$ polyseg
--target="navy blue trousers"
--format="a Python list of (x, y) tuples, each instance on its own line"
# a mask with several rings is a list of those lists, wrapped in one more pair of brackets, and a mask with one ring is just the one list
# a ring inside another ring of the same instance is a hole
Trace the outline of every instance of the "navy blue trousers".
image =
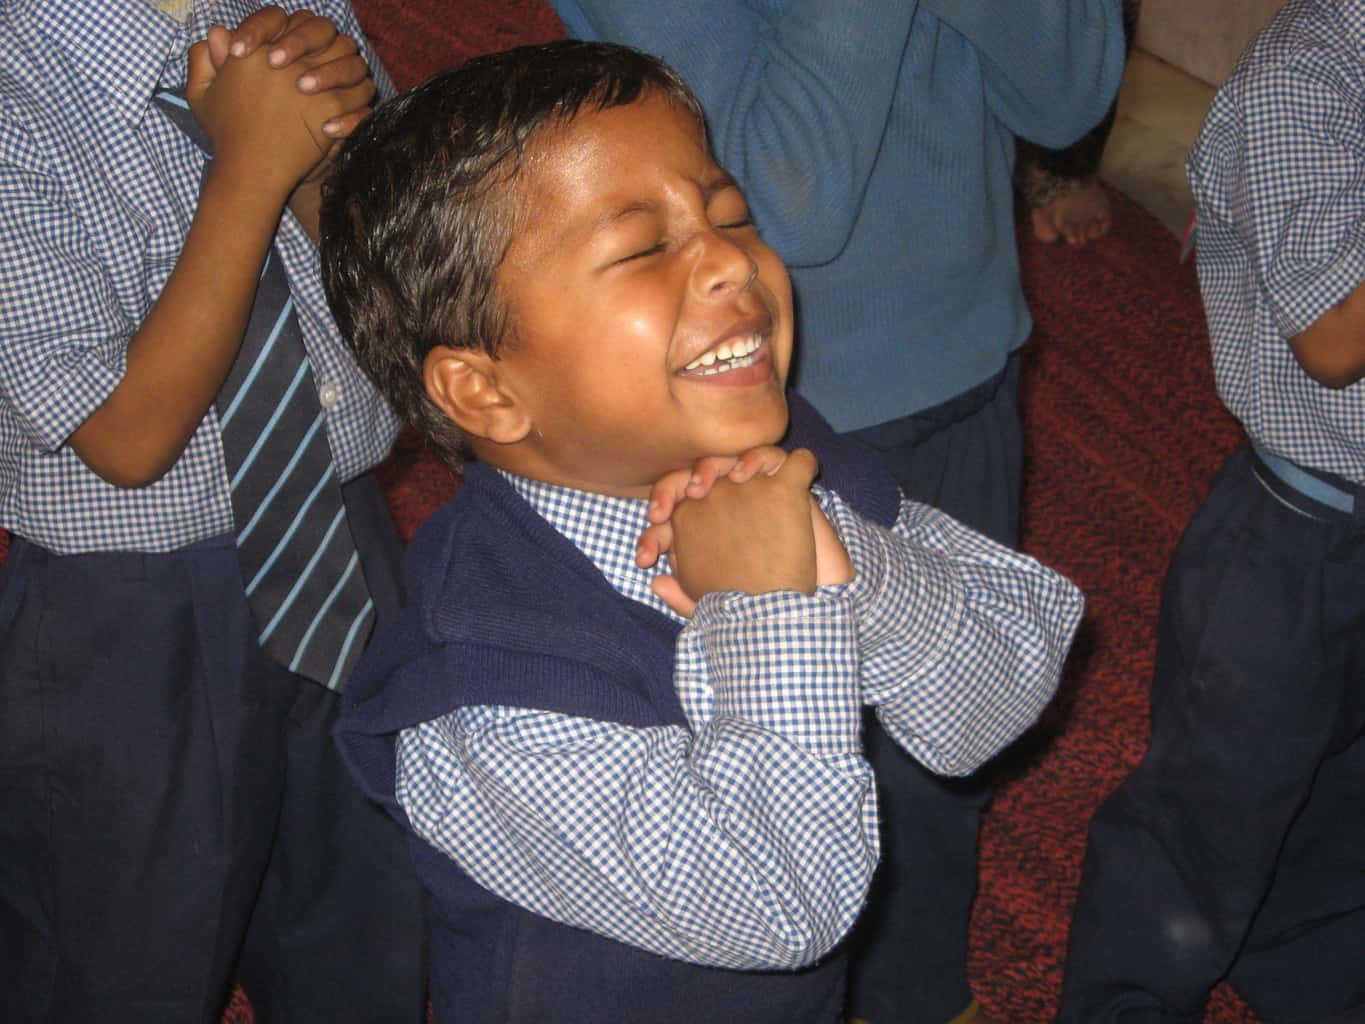
[[(869, 713), (865, 716), (864, 747), (877, 776), (881, 824), (882, 859), (864, 912), (850, 939), (849, 1014), (880, 1024), (942, 1024), (965, 1010), (972, 999), (966, 968), (968, 929), (977, 883), (977, 848), (981, 813), (990, 791), (981, 779), (946, 779), (932, 774), (906, 755)], [(850, 435), (875, 448), (907, 497), (936, 507), (1003, 544), (1017, 544), (1022, 462), (1022, 438), (1018, 409), (1019, 356), (1015, 354), (1002, 374), (951, 402), (914, 416), (854, 432)]]
[[(339, 699), (266, 659), (255, 641), (231, 536), (168, 554), (107, 553), (60, 557), (15, 538), (0, 591), (0, 1018), (7, 1022), (215, 1022), (234, 978), (239, 975), (262, 1022), (419, 1022), (425, 1009), (422, 900), (401, 830), (363, 797), (344, 772), (330, 734)], [(381, 616), (399, 600), (391, 569), (398, 542), (373, 480), (346, 488), (353, 526)]]
[(1245, 446), (1224, 466), (1173, 556), (1163, 590), (1151, 704), (1151, 745), (1139, 765), (1093, 816), (1073, 922), (1060, 1021), (1200, 1022), (1211, 987), (1226, 978), (1267, 1022), (1365, 1020), (1365, 513), (1362, 488), (1353, 516), (1329, 509), (1286, 487)]

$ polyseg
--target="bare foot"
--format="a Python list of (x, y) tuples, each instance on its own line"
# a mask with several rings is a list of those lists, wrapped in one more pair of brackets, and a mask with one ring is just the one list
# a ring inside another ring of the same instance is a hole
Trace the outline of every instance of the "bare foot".
[(1096, 182), (1091, 182), (1077, 191), (1060, 196), (1043, 206), (1032, 210), (1031, 216), (1034, 235), (1040, 241), (1050, 244), (1063, 240), (1073, 246), (1096, 240), (1107, 234), (1112, 226), (1109, 200), (1103, 188)]

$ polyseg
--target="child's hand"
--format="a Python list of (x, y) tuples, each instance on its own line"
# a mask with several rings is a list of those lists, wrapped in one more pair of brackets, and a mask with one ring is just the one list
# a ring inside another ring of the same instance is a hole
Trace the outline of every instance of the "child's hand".
[[(747, 451), (737, 456), (714, 456), (702, 458), (690, 469), (677, 470), (664, 476), (651, 489), (648, 516), (651, 525), (666, 525), (678, 504), (687, 498), (699, 499), (705, 497), (717, 480), (724, 477), (736, 483), (744, 483), (758, 473), (773, 475), (786, 460), (788, 454), (784, 449), (774, 446), (762, 446)], [(639, 563), (643, 568), (654, 563), (658, 554), (657, 550), (650, 559)]]
[[(271, 69), (263, 51), (244, 58), (229, 58), (221, 68), (215, 68), (207, 40), (191, 48), (186, 96), (197, 119), (212, 142), (215, 174), (227, 174), (260, 190), (277, 193), (282, 201), (322, 160), (333, 143), (321, 128), (327, 120), (358, 110), (366, 110), (373, 88), (367, 77), (363, 85), (309, 96), (296, 89), (293, 72)], [(333, 44), (336, 58), (349, 41), (340, 36)]]
[[(789, 453), (774, 445), (750, 450), (739, 456), (718, 456), (701, 459), (690, 469), (676, 471), (660, 479), (651, 491), (648, 517), (651, 525), (643, 532), (637, 544), (637, 564), (644, 569), (654, 565), (660, 556), (671, 549), (673, 542), (672, 515), (681, 501), (703, 499), (722, 477), (734, 483), (744, 483), (759, 474), (771, 476), (783, 465)], [(854, 570), (842, 543), (812, 495), (809, 502), (811, 523), (815, 543), (817, 587), (847, 583), (853, 578)], [(664, 577), (654, 589), (680, 614), (690, 616), (695, 603), (684, 595), (674, 581)], [(679, 604), (669, 598), (676, 593), (684, 599)]]
[[(765, 457), (755, 455), (753, 475), (739, 484), (725, 476), (712, 479), (708, 493), (700, 498), (687, 498), (675, 504), (668, 522), (651, 525), (652, 537), (670, 557), (675, 575), (658, 577), (651, 583), (656, 593), (678, 613), (690, 617), (699, 598), (712, 591), (735, 590), (754, 594), (786, 589), (812, 594), (817, 586), (814, 530), (811, 523), (809, 490), (818, 466), (810, 452), (801, 449), (787, 457), (770, 473), (758, 473)], [(677, 491), (677, 479), (664, 486)]]
[(226, 51), (237, 58), (249, 56), (262, 46), (269, 45), (268, 60), (272, 67), (282, 68), (305, 56), (319, 54), (328, 49), (339, 33), (329, 18), (306, 11), (298, 11), (291, 15), (275, 4), (259, 9), (246, 17), (229, 35)]
[[(267, 61), (276, 69), (293, 67), (297, 72), (296, 85), (303, 93), (312, 94), (334, 90), (348, 90), (367, 84), (371, 71), (353, 39), (339, 32), (335, 24), (326, 17), (303, 10), (288, 15), (278, 7), (272, 6), (253, 12), (233, 32), (221, 27), (211, 28), (207, 39), (215, 68), (221, 68), (229, 56), (246, 57), (267, 46)], [(365, 105), (324, 123), (323, 130), (328, 137), (339, 140), (349, 136), (368, 114), (374, 91), (373, 83), (369, 82)]]

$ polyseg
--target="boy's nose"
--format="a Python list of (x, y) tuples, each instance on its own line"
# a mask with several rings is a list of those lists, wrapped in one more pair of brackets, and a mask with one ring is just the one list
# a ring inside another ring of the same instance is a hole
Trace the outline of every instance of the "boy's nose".
[(714, 229), (695, 240), (701, 249), (692, 278), (702, 297), (712, 297), (727, 291), (743, 291), (751, 285), (758, 273), (757, 264), (748, 251)]

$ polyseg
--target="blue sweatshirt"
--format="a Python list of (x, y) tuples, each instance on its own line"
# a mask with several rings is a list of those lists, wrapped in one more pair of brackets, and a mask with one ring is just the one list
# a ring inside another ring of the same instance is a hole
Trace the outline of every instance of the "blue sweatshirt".
[(993, 377), (1032, 327), (1019, 280), (1011, 183), (1016, 135), (1052, 148), (1066, 146), (1102, 118), (1115, 95), (1125, 62), (1120, 0), (1074, 0), (1044, 3), (997, 0), (682, 0), (652, 4), (633, 0), (551, 0), (571, 35), (626, 43), (663, 57), (689, 81), (703, 102), (717, 159), (741, 182), (763, 235), (790, 266), (798, 298), (799, 338), (795, 385), (839, 431), (871, 426), (934, 407)]

